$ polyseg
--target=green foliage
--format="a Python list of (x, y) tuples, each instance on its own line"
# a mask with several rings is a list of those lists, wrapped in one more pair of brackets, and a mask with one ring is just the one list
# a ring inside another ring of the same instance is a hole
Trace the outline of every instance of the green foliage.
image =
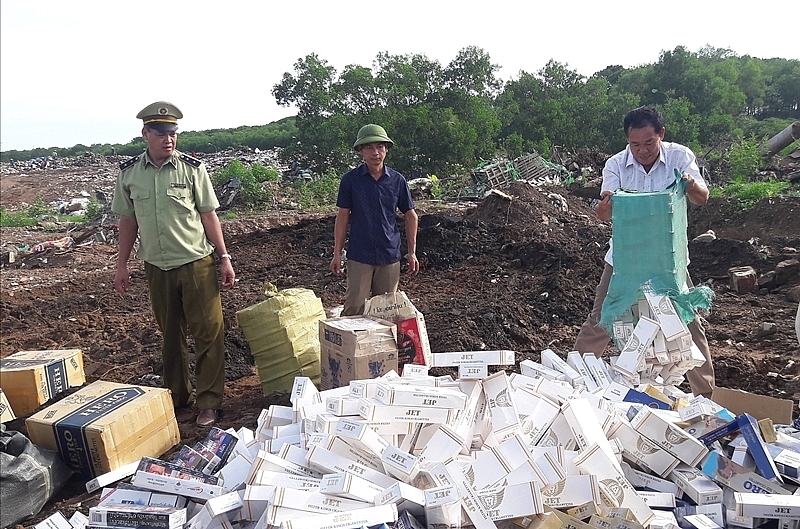
[(36, 218), (32, 218), (27, 211), (20, 211), (10, 212), (3, 207), (0, 207), (0, 227), (24, 227), (36, 225), (38, 221)]
[(730, 197), (736, 200), (739, 204), (741, 208), (746, 210), (751, 208), (763, 198), (779, 195), (789, 187), (789, 182), (771, 180), (767, 181), (745, 182), (740, 178), (726, 186), (721, 192), (722, 196)]
[(263, 209), (271, 203), (273, 198), (272, 190), (264, 182), (274, 181), (278, 179), (277, 171), (273, 168), (267, 168), (257, 162), (250, 167), (246, 167), (240, 160), (234, 160), (224, 168), (211, 176), (213, 185), (217, 187), (221, 186), (232, 180), (237, 179), (239, 183), (239, 192), (244, 201), (244, 206), (250, 209)]
[(302, 210), (315, 210), (328, 208), (334, 206), (336, 202), (340, 180), (339, 174), (334, 170), (330, 169), (320, 177), (310, 182), (304, 182), (300, 181), (296, 182), (291, 185), (293, 199)]
[(98, 201), (93, 199), (88, 204), (84, 214), (84, 218), (87, 222), (91, 220), (103, 209), (103, 205)]
[(758, 146), (755, 142), (747, 140), (744, 140), (732, 146), (729, 155), (729, 176), (730, 180), (740, 183), (753, 177), (763, 166), (763, 160), (759, 152)]
[(442, 193), (438, 178), (435, 174), (431, 174), (430, 178), (432, 182), (431, 195), (433, 199), (439, 199)]

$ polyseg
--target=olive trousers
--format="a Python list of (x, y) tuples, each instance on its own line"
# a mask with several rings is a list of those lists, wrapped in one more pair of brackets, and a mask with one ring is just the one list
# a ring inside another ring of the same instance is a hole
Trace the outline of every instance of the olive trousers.
[(397, 291), (400, 273), (400, 261), (389, 265), (375, 266), (348, 260), (347, 265), (347, 287), (344, 307), (342, 312), (342, 316), (347, 316), (363, 314), (366, 299), (376, 295)]
[(145, 269), (154, 315), (163, 336), (162, 347), (164, 386), (171, 390), (175, 407), (184, 407), (193, 404), (189, 367), (190, 361), (187, 340), (187, 327), (194, 339), (195, 351), (196, 403), (199, 409), (221, 409), (224, 390), (225, 372), (224, 325), (216, 263), (211, 255), (174, 269), (165, 271), (145, 262)]

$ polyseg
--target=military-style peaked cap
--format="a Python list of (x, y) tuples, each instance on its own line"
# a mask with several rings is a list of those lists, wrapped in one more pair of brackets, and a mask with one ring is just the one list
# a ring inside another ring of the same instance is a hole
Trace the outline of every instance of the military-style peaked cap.
[(168, 102), (160, 101), (149, 105), (139, 112), (136, 117), (143, 120), (143, 125), (162, 132), (176, 131), (178, 127), (177, 120), (183, 117), (182, 112), (174, 105)]

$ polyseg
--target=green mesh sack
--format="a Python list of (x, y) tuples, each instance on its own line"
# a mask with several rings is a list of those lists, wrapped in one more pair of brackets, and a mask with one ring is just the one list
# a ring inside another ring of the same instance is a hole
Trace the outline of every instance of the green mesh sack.
[(607, 295), (602, 306), (600, 324), (610, 330), (614, 322), (632, 305), (637, 302), (643, 291), (670, 296), (683, 320), (688, 323), (692, 321), (698, 308), (708, 310), (714, 292), (705, 285), (689, 289), (687, 283), (687, 199), (685, 193), (686, 182), (680, 179), (680, 173), (676, 170), (677, 181), (663, 192), (639, 192), (619, 190), (612, 197), (612, 235), (614, 268)]

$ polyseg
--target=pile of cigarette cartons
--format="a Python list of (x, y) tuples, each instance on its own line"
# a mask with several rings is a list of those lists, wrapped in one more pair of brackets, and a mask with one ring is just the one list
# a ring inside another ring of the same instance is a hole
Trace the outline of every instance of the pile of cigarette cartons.
[(18, 416), (27, 415), (68, 389), (82, 386), (86, 381), (84, 371), (82, 349), (70, 349), (68, 350), (55, 350), (21, 351), (0, 360), (0, 386), (14, 414)]
[(318, 322), (326, 317), (322, 303), (312, 290), (300, 288), (292, 288), (279, 291), (269, 283), (264, 291), (267, 299), (237, 312), (237, 320), (245, 335), (250, 346), (258, 371), (264, 395), (290, 392), (295, 376), (307, 376), (319, 384), (320, 368), (320, 343), (318, 337)]
[[(132, 486), (145, 498), (178, 495), (156, 504), (142, 498), (142, 507), (100, 505), (89, 513), (90, 524), (116, 529), (127, 518), (144, 528), (176, 528), (341, 529), (381, 526), (400, 528), (602, 528), (759, 527), (767, 520), (780, 520), (780, 527), (795, 529), (800, 518), (800, 431), (743, 413), (736, 414), (705, 397), (673, 398), (651, 387), (628, 388), (618, 382), (602, 383), (612, 369), (605, 361), (543, 351), (542, 363), (522, 362), (523, 374), (500, 371), (479, 379), (429, 375), (428, 366), (408, 365), (401, 376), (392, 371), (376, 378), (353, 380), (344, 386), (320, 391), (307, 376), (295, 378), (288, 406), (271, 406), (261, 412), (255, 429), (221, 430), (213, 428), (204, 442), (182, 448), (170, 462), (146, 457), (127, 471), (133, 480), (102, 493), (113, 502), (130, 497)], [(460, 352), (470, 360), (508, 359), (504, 352)], [(108, 486), (110, 480), (99, 475), (92, 487)], [(457, 358), (441, 357), (441, 361), (459, 365)]]
[(675, 388), (685, 380), (684, 373), (706, 362), (703, 354), (693, 342), (689, 329), (678, 313), (670, 297), (645, 291), (644, 297), (621, 318), (613, 323), (613, 337), (620, 351), (619, 355), (612, 358), (611, 367), (615, 380), (631, 387), (643, 383), (649, 383), (673, 395), (679, 393)]

